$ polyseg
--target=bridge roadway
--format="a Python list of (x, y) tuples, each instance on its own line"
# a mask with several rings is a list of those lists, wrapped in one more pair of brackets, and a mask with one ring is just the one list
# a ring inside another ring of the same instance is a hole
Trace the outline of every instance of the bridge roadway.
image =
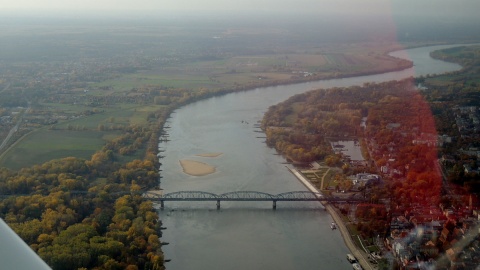
[[(141, 194), (144, 198), (154, 202), (160, 202), (161, 208), (163, 209), (166, 201), (216, 201), (217, 209), (220, 209), (220, 201), (272, 201), (273, 205), (273, 209), (276, 209), (276, 201), (283, 201), (297, 202), (306, 201), (316, 201), (324, 203), (331, 202), (344, 202), (348, 203), (359, 202), (364, 202), (364, 198), (340, 197), (325, 196), (321, 193), (317, 193), (309, 191), (294, 191), (277, 194), (275, 195), (267, 193), (255, 191), (237, 191), (220, 194), (220, 195), (208, 192), (200, 191), (183, 191), (173, 192), (165, 194), (161, 194), (157, 192), (147, 191), (136, 191), (135, 194)], [(74, 195), (94, 195), (97, 193), (93, 192), (75, 190), (71, 190), (70, 193)], [(0, 200), (13, 196), (28, 196), (28, 194), (0, 194)], [(132, 192), (116, 192), (109, 194), (118, 196), (132, 194)]]
[(308, 191), (295, 191), (282, 193), (274, 195), (268, 193), (253, 191), (239, 191), (224, 193), (220, 195), (208, 192), (200, 191), (179, 191), (165, 194), (161, 194), (154, 192), (147, 192), (143, 193), (143, 197), (155, 202), (160, 202), (161, 208), (163, 209), (166, 201), (216, 201), (217, 209), (220, 209), (220, 201), (273, 201), (273, 209), (276, 209), (276, 201), (288, 201), (293, 202), (308, 201), (331, 202), (363, 202), (365, 199), (353, 198), (345, 198), (326, 196), (320, 193), (316, 193)]

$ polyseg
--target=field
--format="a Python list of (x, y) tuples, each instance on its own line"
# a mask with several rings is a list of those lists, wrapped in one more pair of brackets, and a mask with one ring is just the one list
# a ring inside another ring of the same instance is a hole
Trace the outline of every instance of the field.
[[(105, 143), (118, 137), (121, 133), (116, 130), (110, 130), (110, 127), (115, 127), (135, 125), (148, 125), (147, 114), (158, 109), (162, 106), (149, 105), (151, 106), (142, 106), (131, 104), (118, 104), (113, 108), (104, 108), (106, 111), (88, 116), (62, 122), (56, 125), (51, 129), (39, 129), (22, 138), (7, 151), (0, 156), (0, 166), (6, 167), (12, 169), (19, 169), (23, 167), (42, 163), (50, 160), (72, 156), (81, 158), (90, 159), (92, 154), (99, 150)], [(83, 111), (84, 107), (78, 106), (57, 105), (47, 104), (56, 109), (64, 109), (64, 111), (71, 113)], [(105, 126), (100, 132), (99, 125)], [(137, 153), (136, 158), (141, 158)]]
[[(182, 70), (179, 70), (172, 71), (163, 71), (156, 73), (149, 71), (140, 71), (136, 73), (123, 75), (117, 78), (90, 85), (93, 87), (100, 87), (109, 86), (116, 92), (127, 92), (134, 88), (145, 86), (158, 86), (178, 88), (195, 89), (203, 87), (217, 87), (219, 84), (209, 79), (208, 74), (200, 74)], [(103, 93), (94, 90), (93, 94), (102, 95)]]
[(72, 131), (64, 130), (60, 131), (56, 130), (55, 131), (42, 129), (32, 133), (27, 136), (18, 144), (11, 148), (1, 160), (3, 166), (13, 169), (19, 169), (23, 167), (27, 164), (31, 165), (38, 164), (54, 159), (72, 156), (88, 159), (90, 159), (91, 155), (103, 146), (106, 141), (104, 137), (107, 133), (103, 132), (87, 131)]
[(103, 108), (105, 111), (88, 116), (78, 118), (60, 123), (54, 126), (58, 129), (73, 129), (82, 130), (86, 129), (90, 130), (94, 130), (98, 129), (99, 125), (103, 125), (107, 128), (114, 125), (118, 126), (143, 125), (147, 124), (147, 117), (148, 113), (159, 109), (161, 106), (150, 105), (148, 106), (144, 106), (132, 104), (117, 104), (113, 107), (107, 107)]
[(251, 85), (262, 83), (279, 83), (308, 76), (320, 79), (352, 74), (362, 72), (379, 72), (383, 70), (396, 68), (397, 63), (392, 59), (385, 56), (386, 52), (400, 48), (397, 44), (392, 44), (373, 47), (361, 44), (337, 48), (331, 45), (326, 45), (320, 49), (305, 48), (283, 53), (270, 54), (233, 56), (211, 60), (192, 60), (184, 63), (180, 63), (164, 66), (153, 65), (146, 69), (127, 74), (119, 74), (114, 78), (89, 85), (93, 88), (111, 87), (110, 92), (92, 91), (96, 95), (101, 95), (129, 91), (134, 88), (145, 86), (159, 86), (180, 89), (220, 89), (231, 88), (236, 86)]

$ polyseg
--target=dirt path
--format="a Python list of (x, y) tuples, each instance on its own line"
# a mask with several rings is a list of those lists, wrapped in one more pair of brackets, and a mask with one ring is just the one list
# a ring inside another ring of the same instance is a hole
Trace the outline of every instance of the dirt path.
[(324, 180), (326, 176), (330, 172), (330, 168), (329, 166), (327, 170), (323, 175), (321, 181), (320, 190), (323, 190), (324, 188)]

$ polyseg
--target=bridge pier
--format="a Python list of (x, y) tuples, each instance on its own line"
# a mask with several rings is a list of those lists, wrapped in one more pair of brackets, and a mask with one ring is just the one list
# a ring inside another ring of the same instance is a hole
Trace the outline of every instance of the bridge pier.
[(273, 210), (276, 210), (276, 202), (278, 201), (274, 200), (273, 201)]
[(160, 202), (160, 206), (163, 211), (164, 208), (164, 202), (162, 199)]
[(217, 210), (221, 209), (220, 208), (220, 200), (217, 200), (216, 207), (217, 205)]

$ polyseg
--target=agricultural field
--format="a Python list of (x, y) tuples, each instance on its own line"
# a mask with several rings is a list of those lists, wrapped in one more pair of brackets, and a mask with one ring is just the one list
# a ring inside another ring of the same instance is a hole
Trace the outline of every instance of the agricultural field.
[(246, 55), (204, 60), (199, 60), (167, 66), (157, 66), (154, 62), (149, 68), (126, 74), (119, 74), (114, 78), (89, 85), (94, 94), (107, 94), (94, 89), (109, 86), (110, 93), (125, 92), (135, 88), (146, 86), (157, 86), (180, 89), (224, 89), (238, 86), (271, 83), (276, 84), (293, 80), (301, 80), (329, 78), (347, 75), (350, 76), (359, 72), (377, 72), (387, 69), (391, 70), (397, 68), (398, 63), (393, 59), (384, 55), (389, 51), (398, 49), (398, 45), (383, 46), (379, 48), (372, 48), (359, 43), (359, 47), (349, 48), (346, 52), (327, 45), (324, 49), (311, 50), (305, 50), (298, 52), (280, 52), (275, 54), (257, 55), (250, 56)]
[(2, 157), (1, 162), (2, 166), (13, 169), (19, 169), (25, 166), (25, 164), (34, 165), (41, 164), (50, 160), (73, 156), (88, 159), (99, 149), (104, 145), (108, 137), (108, 133), (104, 132), (86, 131), (52, 130), (43, 129), (30, 133), (21, 140), (21, 143), (16, 144)]
[[(47, 128), (42, 128), (34, 130), (32, 132), (21, 138), (6, 151), (0, 155), (0, 166), (15, 169), (42, 163), (54, 159), (72, 156), (81, 158), (90, 159), (91, 155), (100, 149), (106, 142), (111, 141), (123, 133), (118, 130), (124, 127), (135, 126), (144, 126), (148, 125), (148, 115), (162, 107), (157, 105), (141, 106), (133, 104), (116, 104), (115, 108), (105, 107), (103, 111), (88, 116), (84, 116), (65, 121), (60, 122)], [(51, 108), (64, 113), (74, 114), (83, 111), (84, 107), (80, 106), (55, 105), (49, 104)]]
[[(117, 78), (112, 79), (90, 85), (93, 88), (109, 87), (116, 92), (127, 92), (135, 88), (146, 86), (158, 86), (170, 88), (187, 89), (197, 89), (203, 87), (218, 87), (219, 83), (212, 81), (208, 76), (208, 74), (201, 74), (182, 70), (170, 71), (169, 70), (156, 72), (148, 71), (139, 71), (136, 73), (130, 74), (126, 74)], [(95, 94), (102, 94), (101, 91), (93, 90)]]

